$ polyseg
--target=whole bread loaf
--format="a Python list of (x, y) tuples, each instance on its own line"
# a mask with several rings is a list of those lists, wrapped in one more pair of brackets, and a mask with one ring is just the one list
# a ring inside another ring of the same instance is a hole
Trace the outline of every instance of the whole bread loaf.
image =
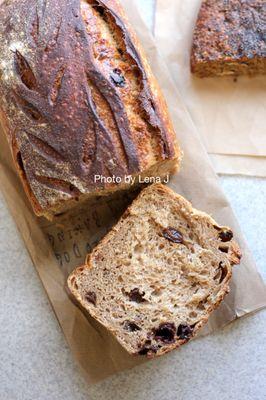
[(199, 13), (194, 33), (191, 57), (191, 71), (200, 77), (231, 75), (245, 75), (266, 74), (266, 4), (265, 0), (203, 0)]
[(164, 176), (177, 166), (180, 156), (173, 129), (164, 100), (148, 65), (145, 57), (119, 3), (115, 0), (9, 0), (0, 5), (0, 119), (6, 133), (17, 169), (36, 214), (48, 217), (73, 206), (76, 202), (91, 196), (105, 194), (128, 186), (123, 180), (125, 175)]
[(113, 333), (122, 346), (130, 353), (152, 357), (161, 355), (187, 342), (207, 321), (211, 313), (220, 303), (229, 290), (229, 282), (231, 275), (231, 265), (239, 263), (241, 255), (238, 245), (233, 239), (233, 233), (229, 228), (220, 226), (208, 215), (194, 209), (188, 201), (163, 185), (157, 184), (145, 188), (128, 209), (120, 220), (88, 257), (85, 265), (77, 268), (68, 278), (68, 286), (76, 301), (97, 320)]

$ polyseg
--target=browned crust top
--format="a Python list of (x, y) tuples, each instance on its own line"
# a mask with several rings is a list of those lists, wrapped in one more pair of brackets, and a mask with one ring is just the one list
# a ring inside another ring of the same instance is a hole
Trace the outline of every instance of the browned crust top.
[(204, 0), (200, 9), (194, 33), (192, 51), (192, 69), (195, 63), (215, 61), (249, 60), (255, 57), (262, 58), (266, 58), (266, 4), (264, 0)]
[[(7, 132), (17, 166), (30, 186), (32, 197), (42, 209), (48, 209), (61, 201), (77, 198), (81, 195), (106, 188), (103, 182), (94, 182), (94, 175), (121, 176), (140, 172), (163, 160), (176, 157), (176, 149), (174, 143), (174, 133), (162, 100), (154, 88), (153, 79), (138, 50), (138, 44), (118, 12), (120, 8), (116, 1), (81, 0), (39, 0), (15, 0), (4, 2), (0, 9), (0, 108), (6, 120)], [(104, 64), (99, 63), (99, 54), (95, 54), (94, 40), (102, 42), (104, 51), (104, 39), (99, 38), (90, 30), (94, 20), (102, 22), (116, 34), (116, 39), (121, 45), (126, 67), (130, 66), (138, 80), (138, 112), (142, 115), (141, 126), (136, 126), (136, 133), (123, 97), (128, 98), (132, 88), (121, 72), (128, 72), (118, 69), (114, 70), (110, 60)]]

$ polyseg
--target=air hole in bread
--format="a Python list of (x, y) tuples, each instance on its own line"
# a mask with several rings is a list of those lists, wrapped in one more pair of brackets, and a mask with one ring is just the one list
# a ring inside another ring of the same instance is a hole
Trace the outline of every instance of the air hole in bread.
[(222, 270), (219, 268), (215, 276), (214, 275), (214, 280), (216, 280), (220, 279), (220, 278), (222, 274)]
[(70, 281), (72, 286), (77, 290), (78, 290), (78, 285), (74, 276)]
[(227, 247), (223, 246), (220, 246), (219, 249), (221, 252), (228, 253), (229, 249), (229, 247), (225, 246)]
[(134, 332), (142, 330), (141, 329), (135, 322), (129, 321), (125, 321), (124, 324), (124, 329), (130, 332)]
[(219, 279), (219, 283), (222, 283), (225, 278), (227, 275), (227, 267), (222, 264), (224, 263), (220, 262), (219, 264), (219, 268), (217, 273), (214, 279)]
[(203, 302), (199, 302), (201, 303), (198, 303), (197, 308), (199, 310), (205, 310), (205, 304)]

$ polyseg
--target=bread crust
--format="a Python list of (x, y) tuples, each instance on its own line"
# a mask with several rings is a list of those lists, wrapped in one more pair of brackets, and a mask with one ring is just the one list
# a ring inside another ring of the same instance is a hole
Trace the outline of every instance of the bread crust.
[[(89, 303), (84, 301), (78, 289), (75, 285), (76, 279), (85, 269), (89, 269), (93, 267), (93, 260), (97, 252), (97, 248), (105, 248), (108, 243), (111, 242), (120, 228), (122, 221), (127, 218), (130, 214), (134, 213), (133, 209), (135, 204), (140, 201), (142, 196), (144, 196), (146, 191), (155, 190), (160, 192), (177, 200), (185, 205), (186, 209), (196, 217), (207, 219), (206, 220), (217, 229), (230, 229), (227, 227), (218, 226), (215, 220), (205, 213), (194, 209), (190, 203), (181, 196), (175, 193), (165, 185), (159, 184), (155, 184), (142, 191), (138, 198), (133, 201), (119, 221), (103, 239), (99, 243), (93, 251), (87, 257), (85, 264), (75, 269), (69, 277), (67, 281), (67, 285), (72, 297), (79, 305), (83, 309), (100, 322), (115, 336), (122, 346), (123, 344), (117, 337), (117, 333), (112, 326), (100, 321), (94, 308), (95, 307), (90, 307)], [(233, 239), (229, 243), (228, 255), (227, 256), (230, 263), (226, 271), (226, 273), (218, 292), (215, 295), (215, 301), (211, 303), (207, 309), (206, 317), (202, 318), (195, 326), (189, 339), (177, 340), (173, 343), (159, 349), (156, 353), (150, 352), (147, 353), (146, 357), (153, 358), (164, 354), (188, 342), (193, 337), (197, 335), (197, 333), (207, 322), (211, 313), (218, 307), (230, 290), (229, 284), (232, 274), (232, 266), (240, 263), (241, 253), (239, 246)], [(138, 355), (138, 353), (131, 352), (132, 355)]]
[(266, 55), (265, 26), (266, 5), (264, 0), (203, 0), (198, 16), (194, 32), (191, 56), (191, 72), (200, 77), (230, 75), (239, 75), (243, 74), (247, 75), (262, 74), (266, 74)]
[[(13, 155), (14, 161), (36, 215), (49, 215), (74, 205), (75, 201), (93, 195), (105, 194), (127, 186), (116, 182), (108, 183), (94, 180), (96, 175), (123, 177), (127, 175), (148, 174), (164, 169), (164, 173), (171, 172), (179, 162), (180, 154), (165, 102), (149, 67), (140, 45), (119, 3), (115, 0), (62, 0), (40, 1), (37, 6), (34, 0), (12, 0), (1, 5), (0, 34), (0, 116)], [(139, 85), (135, 88), (127, 76), (134, 73)], [(104, 52), (99, 55), (93, 43), (102, 44)], [(113, 54), (119, 68), (115, 68), (107, 51)], [(124, 52), (118, 60), (117, 54), (118, 43)], [(92, 40), (101, 30), (105, 30), (99, 40)], [(110, 31), (116, 34), (116, 42), (112, 44)], [(140, 103), (130, 97), (135, 90)], [(100, 55), (104, 61), (98, 63)]]

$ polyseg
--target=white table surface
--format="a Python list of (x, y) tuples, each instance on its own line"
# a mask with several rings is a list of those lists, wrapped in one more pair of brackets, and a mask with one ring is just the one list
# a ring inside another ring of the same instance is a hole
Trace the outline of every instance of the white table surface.
[[(265, 379), (266, 375), (266, 324), (264, 311), (240, 320), (214, 334), (190, 343), (179, 350), (152, 362), (112, 377), (94, 386), (89, 386), (84, 380), (68, 348), (40, 281), (1, 194), (0, 195), (0, 318), (0, 400), (110, 400), (192, 400), (197, 399), (216, 400), (261, 400), (266, 399)], [(238, 177), (220, 177), (220, 182), (230, 200), (255, 257), (259, 269), (266, 280), (265, 262), (266, 228), (266, 179)], [(152, 8), (153, 0), (132, 0), (138, 2), (143, 10), (143, 15), (149, 24), (152, 19)]]

